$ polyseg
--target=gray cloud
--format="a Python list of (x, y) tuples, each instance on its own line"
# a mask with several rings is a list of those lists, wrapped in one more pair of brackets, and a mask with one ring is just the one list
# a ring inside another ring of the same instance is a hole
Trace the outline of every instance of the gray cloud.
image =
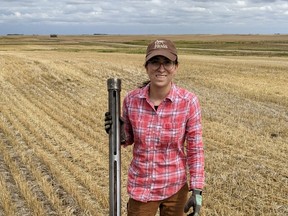
[(2, 0), (0, 10), (0, 34), (4, 34), (13, 32), (37, 34), (44, 34), (52, 30), (64, 34), (93, 33), (97, 30), (103, 33), (137, 34), (150, 33), (155, 34), (162, 33), (164, 34), (169, 33), (173, 34), (182, 33), (273, 33), (278, 32), (283, 33), (287, 33), (288, 25), (286, 20), (288, 20), (288, 0), (220, 0), (216, 1), (206, 0), (127, 0), (120, 1), (114, 0), (99, 1), (91, 0), (64, 0), (60, 1), (52, 0), (28, 0), (24, 1), (16, 0)]

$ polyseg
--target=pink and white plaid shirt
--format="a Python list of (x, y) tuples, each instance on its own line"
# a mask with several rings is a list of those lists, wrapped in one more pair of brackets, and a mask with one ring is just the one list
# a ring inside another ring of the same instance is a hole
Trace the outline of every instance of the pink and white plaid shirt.
[(134, 199), (143, 202), (161, 200), (169, 197), (178, 192), (187, 181), (186, 167), (188, 167), (190, 175), (190, 189), (197, 188), (202, 189), (204, 185), (204, 154), (202, 138), (201, 113), (198, 98), (192, 93), (173, 84), (169, 94), (156, 111), (149, 99), (149, 85), (135, 90), (128, 93), (123, 102), (123, 116), (125, 124), (126, 142), (126, 146), (134, 143), (133, 154), (133, 158), (128, 171), (128, 184), (127, 188), (129, 196)]

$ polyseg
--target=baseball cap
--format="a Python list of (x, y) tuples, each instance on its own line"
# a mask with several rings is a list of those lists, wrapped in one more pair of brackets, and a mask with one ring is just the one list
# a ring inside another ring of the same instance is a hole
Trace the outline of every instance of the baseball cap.
[(156, 56), (160, 55), (165, 57), (171, 60), (171, 61), (175, 61), (177, 58), (177, 51), (175, 46), (173, 42), (169, 40), (165, 39), (157, 39), (149, 44), (146, 51), (146, 58), (145, 62), (146, 62), (153, 57)]

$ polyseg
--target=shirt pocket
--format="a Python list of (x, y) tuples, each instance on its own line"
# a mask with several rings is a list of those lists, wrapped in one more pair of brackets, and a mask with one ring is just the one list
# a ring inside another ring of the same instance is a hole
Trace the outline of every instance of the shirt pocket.
[(181, 144), (182, 145), (184, 141), (185, 126), (183, 123), (179, 122), (172, 122), (170, 123), (164, 123), (162, 126), (161, 134), (160, 135), (160, 143), (167, 146), (167, 148), (176, 148), (181, 147), (177, 145)]

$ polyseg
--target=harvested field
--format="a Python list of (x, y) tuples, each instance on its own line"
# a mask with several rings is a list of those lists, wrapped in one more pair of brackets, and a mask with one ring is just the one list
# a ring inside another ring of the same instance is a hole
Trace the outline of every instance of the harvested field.
[[(91, 215), (100, 216), (109, 214), (109, 184), (108, 137), (104, 130), (104, 113), (107, 109), (108, 94), (106, 84), (108, 78), (117, 77), (122, 79), (122, 100), (125, 94), (147, 78), (143, 66), (145, 43), (158, 36), (59, 36), (55, 39), (48, 36), (17, 36), (0, 38), (0, 215)], [(281, 216), (288, 215), (288, 145), (288, 36), (281, 35), (269, 36), (189, 36), (165, 36), (174, 39), (180, 48), (179, 53), (180, 67), (175, 81), (178, 85), (194, 92), (199, 96), (203, 112), (203, 119), (206, 165), (206, 184), (201, 215), (211, 216), (220, 215), (230, 215)], [(127, 171), (131, 158), (131, 148), (122, 149), (122, 213), (126, 216), (126, 203), (128, 199), (126, 192)]]

